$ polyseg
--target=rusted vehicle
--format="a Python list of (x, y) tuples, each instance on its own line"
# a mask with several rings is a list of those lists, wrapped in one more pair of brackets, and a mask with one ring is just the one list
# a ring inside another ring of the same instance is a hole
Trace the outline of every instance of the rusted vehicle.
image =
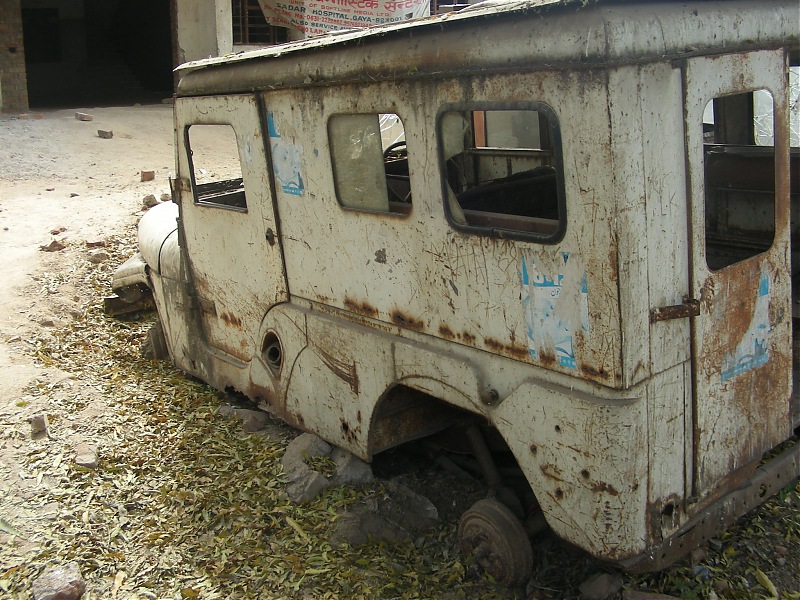
[[(793, 283), (800, 154), (790, 144), (798, 59), (797, 7), (795, 0), (661, 1), (524, 0), (477, 5), (463, 12), (383, 27), (355, 30), (182, 66), (175, 104), (177, 170), (172, 201), (149, 211), (140, 223), (140, 253), (119, 270), (113, 286), (125, 297), (146, 286), (153, 294), (169, 355), (179, 368), (223, 390), (239, 391), (287, 421), (369, 461), (380, 451), (451, 428), (474, 449), (492, 491), (460, 520), (460, 544), (501, 581), (518, 584), (531, 574), (532, 552), (528, 535), (538, 520), (584, 551), (636, 571), (661, 569), (798, 478), (798, 396), (793, 393), (793, 329), (799, 314)], [(498, 447), (513, 459), (526, 484), (511, 485), (492, 459)]]

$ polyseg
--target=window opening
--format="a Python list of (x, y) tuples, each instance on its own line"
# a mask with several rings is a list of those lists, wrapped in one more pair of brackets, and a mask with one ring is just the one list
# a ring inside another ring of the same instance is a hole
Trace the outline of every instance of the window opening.
[(231, 125), (191, 125), (187, 131), (187, 143), (192, 175), (195, 203), (205, 205), (242, 210), (246, 209), (246, 198), (236, 135)]
[(232, 0), (232, 10), (233, 44), (272, 45), (289, 41), (289, 30), (285, 27), (271, 25), (267, 20), (257, 0)]
[(553, 242), (558, 240), (565, 227), (565, 214), (563, 194), (563, 174), (561, 170), (561, 152), (555, 115), (547, 106), (539, 105), (534, 109), (506, 109), (447, 111), (441, 116), (439, 143), (445, 166), (447, 213), (455, 227), (495, 236)]
[(763, 90), (718, 97), (711, 100), (705, 108), (703, 119), (705, 190), (705, 219), (706, 261), (710, 270), (719, 270), (768, 250), (774, 238), (775, 224), (774, 102), (771, 92)]
[(404, 214), (410, 213), (412, 198), (404, 124), (398, 115), (392, 113), (336, 115), (331, 117), (328, 124), (328, 129), (336, 194), (339, 203), (346, 208), (365, 211)]

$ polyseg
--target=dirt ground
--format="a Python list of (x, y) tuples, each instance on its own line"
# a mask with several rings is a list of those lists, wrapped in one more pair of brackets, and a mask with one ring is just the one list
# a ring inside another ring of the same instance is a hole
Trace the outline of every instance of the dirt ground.
[[(39, 384), (62, 389), (62, 395), (77, 392), (81, 385), (69, 374), (40, 364), (31, 352), (31, 339), (46, 333), (81, 315), (96, 299), (68, 281), (67, 274), (87, 262), (93, 244), (123, 232), (139, 219), (144, 195), (169, 192), (168, 178), (174, 169), (172, 107), (168, 104), (131, 107), (58, 110), (1, 118), (0, 127), (0, 254), (3, 258), (3, 284), (0, 288), (0, 422), (3, 432), (0, 442), (0, 521), (27, 539), (58, 513), (58, 506), (40, 506), (35, 500), (45, 482), (29, 475), (31, 417), (41, 414), (59, 416), (51, 395), (28, 393)], [(57, 428), (65, 448), (83, 441), (96, 442), (96, 432), (91, 430), (92, 419), (108, 409), (102, 396), (91, 390), (79, 390), (87, 402), (81, 414), (64, 415), (70, 426)], [(61, 251), (41, 251), (56, 239), (67, 247)], [(155, 180), (141, 183), (141, 170), (155, 170)], [(79, 111), (93, 115), (93, 121), (78, 121), (74, 114)], [(112, 139), (99, 138), (97, 130), (113, 131)]]

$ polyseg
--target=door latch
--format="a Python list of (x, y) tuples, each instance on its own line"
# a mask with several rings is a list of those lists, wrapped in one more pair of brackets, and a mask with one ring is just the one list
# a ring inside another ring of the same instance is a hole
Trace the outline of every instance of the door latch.
[(700, 315), (700, 304), (699, 300), (684, 296), (682, 304), (661, 307), (651, 309), (650, 314), (650, 323), (669, 320), (694, 317)]

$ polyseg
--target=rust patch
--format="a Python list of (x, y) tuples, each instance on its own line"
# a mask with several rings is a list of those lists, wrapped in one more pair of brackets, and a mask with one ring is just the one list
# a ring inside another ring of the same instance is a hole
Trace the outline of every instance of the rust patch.
[(222, 312), (219, 316), (224, 322), (231, 326), (238, 328), (242, 327), (242, 320), (231, 313), (227, 312)]
[(416, 331), (420, 331), (424, 329), (424, 325), (422, 321), (410, 317), (396, 310), (391, 315), (392, 322), (398, 326)]
[(546, 350), (542, 350), (539, 354), (539, 362), (542, 366), (547, 367), (551, 367), (555, 366), (556, 362), (555, 354)]
[(447, 325), (443, 324), (439, 328), (439, 334), (444, 338), (450, 340), (455, 339), (455, 334)]
[(470, 333), (465, 331), (459, 336), (461, 340), (465, 343), (469, 345), (474, 345), (476, 340), (476, 337)]
[(549, 464), (545, 464), (540, 466), (540, 470), (544, 476), (548, 478), (557, 481), (562, 482), (564, 481), (561, 470), (555, 465)]
[(484, 345), (495, 353), (521, 359), (529, 357), (529, 351), (526, 347), (512, 345), (508, 344), (504, 344), (492, 338), (484, 338)]
[(590, 365), (584, 364), (582, 363), (580, 366), (580, 371), (588, 378), (594, 380), (609, 380), (609, 374), (602, 367), (598, 369)]
[(316, 347), (315, 350), (325, 365), (338, 377), (347, 383), (355, 395), (359, 393), (359, 379), (357, 373), (355, 362), (351, 364), (345, 362), (331, 355), (321, 348)]
[(359, 302), (350, 298), (345, 298), (344, 303), (344, 307), (348, 310), (357, 314), (371, 318), (376, 318), (379, 312), (377, 309), (366, 302)]
[(340, 418), (341, 428), (343, 436), (351, 443), (355, 442), (356, 439), (361, 428), (351, 428), (348, 422), (344, 418)]
[(591, 488), (593, 492), (598, 493), (607, 493), (613, 496), (619, 496), (619, 491), (610, 484), (601, 481), (597, 481), (592, 483)]

